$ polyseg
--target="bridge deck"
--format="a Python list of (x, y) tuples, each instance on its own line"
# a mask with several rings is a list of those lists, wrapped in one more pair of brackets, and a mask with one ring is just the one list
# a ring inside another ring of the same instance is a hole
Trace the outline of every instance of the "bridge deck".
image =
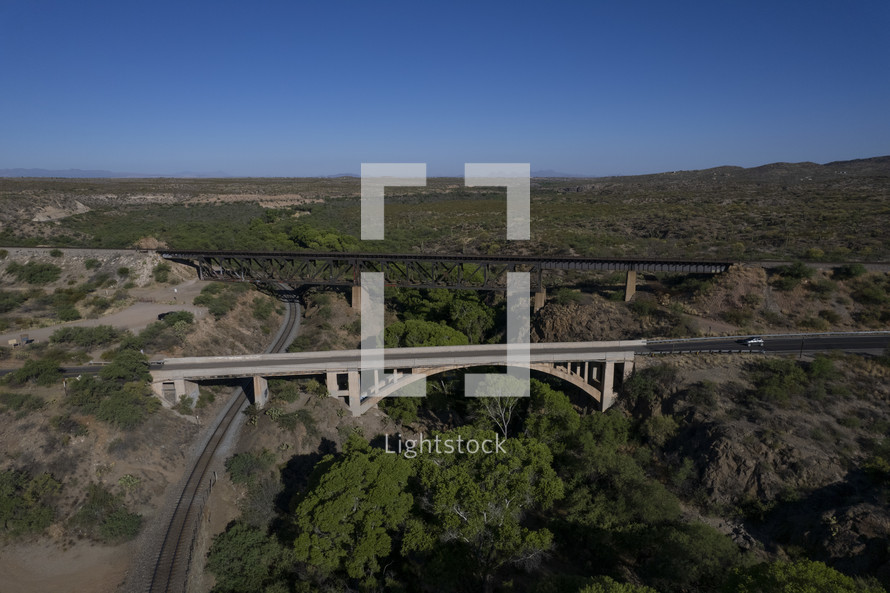
[[(254, 376), (279, 376), (356, 371), (360, 370), (362, 350), (352, 350), (283, 354), (178, 358), (166, 359), (162, 367), (150, 370), (155, 381), (166, 381), (176, 379), (194, 380)], [(385, 369), (431, 368), (449, 366), (472, 366), (503, 365), (507, 357), (506, 344), (385, 349)], [(529, 344), (529, 359), (531, 363), (555, 363), (597, 361), (619, 361), (634, 357), (634, 351), (644, 346), (645, 341), (631, 341), (566, 343), (541, 343)]]

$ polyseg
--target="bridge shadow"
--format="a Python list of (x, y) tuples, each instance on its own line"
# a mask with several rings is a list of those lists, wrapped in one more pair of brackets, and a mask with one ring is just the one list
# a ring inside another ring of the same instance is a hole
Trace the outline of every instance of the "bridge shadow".
[(769, 549), (778, 544), (785, 546), (797, 546), (807, 551), (812, 559), (822, 561), (847, 574), (875, 574), (885, 587), (890, 585), (890, 550), (886, 533), (877, 526), (886, 525), (890, 514), (886, 510), (890, 490), (862, 468), (854, 468), (842, 480), (800, 495), (787, 496), (782, 500), (765, 502), (768, 510), (758, 517), (747, 517), (746, 524), (750, 533)]
[(276, 533), (282, 534), (291, 530), (286, 519), (291, 513), (291, 502), (297, 494), (303, 491), (309, 486), (310, 478), (315, 467), (326, 455), (336, 454), (337, 450), (336, 443), (330, 439), (322, 438), (317, 450), (310, 453), (292, 456), (280, 471), (280, 477), (282, 488), (275, 497), (274, 502), (276, 517), (273, 521), (272, 530)]
[(285, 289), (282, 285), (275, 283), (257, 283), (255, 286), (259, 291), (283, 302), (292, 303), (297, 303), (305, 307), (305, 296), (307, 292), (311, 287), (307, 285), (301, 285), (296, 287), (288, 286)]

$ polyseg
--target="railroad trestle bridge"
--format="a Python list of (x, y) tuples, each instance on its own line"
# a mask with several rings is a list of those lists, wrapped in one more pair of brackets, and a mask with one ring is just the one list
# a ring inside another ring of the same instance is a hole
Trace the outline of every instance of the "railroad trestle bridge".
[(635, 292), (638, 272), (667, 272), (713, 274), (725, 272), (732, 264), (724, 261), (695, 261), (674, 259), (640, 258), (633, 259), (545, 256), (512, 256), (393, 254), (358, 253), (205, 251), (165, 249), (157, 252), (165, 259), (195, 268), (201, 280), (236, 281), (262, 284), (283, 282), (292, 287), (303, 285), (322, 285), (352, 287), (352, 307), (360, 308), (361, 272), (383, 272), (385, 285), (415, 288), (439, 288), (485, 290), (506, 290), (508, 272), (525, 272), (529, 274), (531, 290), (535, 292), (535, 310), (542, 308), (546, 295), (544, 272), (549, 270), (580, 271), (626, 271), (625, 300), (629, 300)]

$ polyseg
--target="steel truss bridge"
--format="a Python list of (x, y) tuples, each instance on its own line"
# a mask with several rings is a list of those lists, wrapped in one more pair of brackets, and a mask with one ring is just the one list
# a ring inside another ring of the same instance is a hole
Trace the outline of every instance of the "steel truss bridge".
[(210, 251), (157, 250), (164, 259), (194, 267), (202, 280), (235, 281), (259, 283), (283, 282), (292, 286), (307, 285), (359, 286), (362, 272), (383, 272), (386, 286), (488, 290), (506, 290), (508, 272), (530, 272), (531, 290), (544, 291), (543, 271), (547, 270), (600, 271), (627, 271), (629, 288), (631, 273), (635, 281), (637, 271), (715, 274), (725, 272), (732, 263), (723, 261), (699, 261), (655, 259), (588, 258), (584, 257), (448, 255), (350, 253)]

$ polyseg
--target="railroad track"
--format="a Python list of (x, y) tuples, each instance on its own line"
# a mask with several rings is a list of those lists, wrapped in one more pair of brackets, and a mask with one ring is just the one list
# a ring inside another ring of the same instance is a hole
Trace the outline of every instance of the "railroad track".
[[(150, 593), (181, 593), (185, 592), (191, 553), (197, 522), (203, 510), (203, 500), (197, 501), (199, 492), (208, 485), (208, 471), (217, 448), (229, 433), (246, 401), (244, 391), (239, 387), (234, 392), (228, 407), (194, 465), (177, 502), (152, 574), (150, 584), (146, 590)], [(282, 352), (287, 347), (290, 336), (299, 320), (299, 311), (296, 303), (289, 303), (286, 310), (286, 318), (277, 340), (267, 349), (267, 353)]]

